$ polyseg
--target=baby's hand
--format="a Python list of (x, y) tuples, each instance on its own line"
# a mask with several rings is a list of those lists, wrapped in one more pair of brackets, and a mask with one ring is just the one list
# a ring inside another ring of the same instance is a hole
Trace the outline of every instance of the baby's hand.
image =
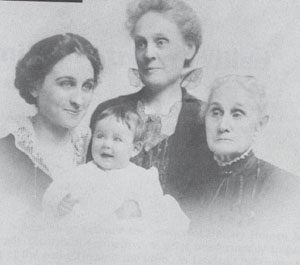
[(60, 216), (64, 216), (68, 214), (70, 214), (73, 209), (74, 205), (78, 203), (79, 201), (76, 199), (72, 198), (71, 194), (69, 193), (61, 200), (57, 207), (58, 215)]
[(142, 213), (138, 203), (136, 201), (132, 200), (126, 200), (115, 212), (116, 216), (120, 219), (137, 218), (142, 216)]

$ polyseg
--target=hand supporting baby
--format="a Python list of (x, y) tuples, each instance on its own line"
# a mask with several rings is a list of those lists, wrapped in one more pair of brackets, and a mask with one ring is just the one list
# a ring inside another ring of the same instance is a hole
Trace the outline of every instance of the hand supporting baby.
[(69, 193), (60, 201), (57, 207), (57, 211), (59, 216), (63, 216), (67, 215), (71, 213), (75, 205), (79, 202), (78, 199), (74, 199), (70, 193)]
[(117, 218), (122, 220), (127, 219), (134, 218), (138, 218), (142, 216), (142, 213), (138, 203), (134, 200), (126, 200), (115, 212), (115, 216), (116, 214)]

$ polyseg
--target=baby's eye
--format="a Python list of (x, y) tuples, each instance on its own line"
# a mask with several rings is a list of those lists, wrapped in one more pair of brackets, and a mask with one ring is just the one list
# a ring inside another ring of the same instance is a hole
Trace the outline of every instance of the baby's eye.
[(94, 136), (98, 139), (100, 139), (104, 138), (104, 135), (100, 133), (98, 134), (97, 134)]
[(90, 81), (89, 82), (85, 82), (82, 87), (84, 91), (90, 91), (94, 89), (94, 83)]
[(118, 142), (122, 142), (123, 141), (120, 137), (116, 137), (115, 136), (114, 141)]

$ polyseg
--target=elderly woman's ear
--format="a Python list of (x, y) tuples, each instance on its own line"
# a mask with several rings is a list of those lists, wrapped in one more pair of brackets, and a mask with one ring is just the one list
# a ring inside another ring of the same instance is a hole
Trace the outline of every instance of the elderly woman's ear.
[(259, 121), (258, 126), (259, 124), (258, 128), (259, 133), (261, 131), (265, 128), (269, 121), (269, 115), (265, 114), (267, 115), (262, 116)]

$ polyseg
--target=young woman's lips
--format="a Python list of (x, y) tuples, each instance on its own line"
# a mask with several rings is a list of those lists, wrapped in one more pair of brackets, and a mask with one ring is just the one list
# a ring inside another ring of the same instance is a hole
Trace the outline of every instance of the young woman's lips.
[(217, 138), (217, 141), (234, 141), (232, 139), (228, 138)]
[(80, 114), (81, 112), (81, 110), (67, 109), (64, 110), (66, 111), (70, 114), (75, 116)]

